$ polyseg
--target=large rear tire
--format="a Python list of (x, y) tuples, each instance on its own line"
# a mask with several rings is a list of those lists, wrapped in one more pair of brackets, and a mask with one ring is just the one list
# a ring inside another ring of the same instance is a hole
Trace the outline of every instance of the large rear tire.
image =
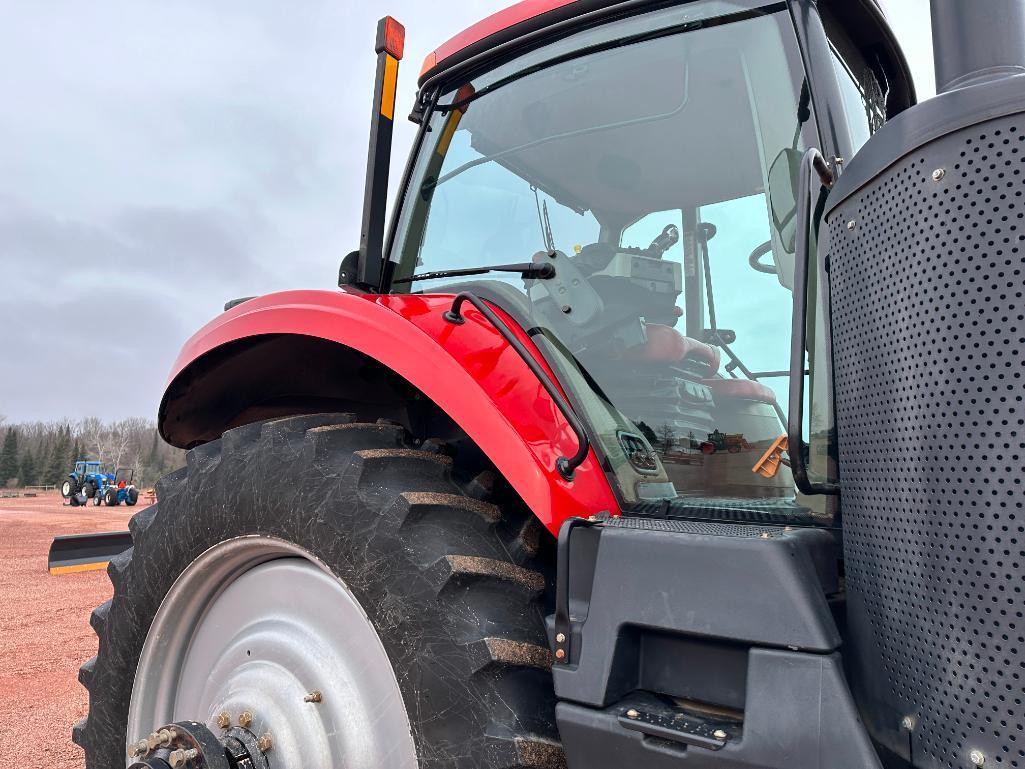
[(69, 476), (62, 484), (61, 489), (61, 493), (64, 498), (69, 500), (76, 496), (81, 491), (81, 483), (73, 476)]
[[(217, 714), (245, 707), (253, 711), (254, 723), (274, 736), (273, 767), (323, 769), (344, 765), (350, 769), (553, 769), (566, 766), (554, 723), (554, 697), (544, 620), (549, 558), (542, 528), (518, 500), (499, 506), (481, 499), (491, 492), (491, 473), (466, 478), (437, 441), (416, 445), (399, 425), (356, 423), (349, 414), (286, 418), (239, 428), (187, 454), (187, 466), (158, 483), (159, 503), (137, 513), (130, 523), (135, 547), (109, 562), (115, 597), (93, 612), (92, 624), (99, 637), (99, 654), (82, 667), (79, 678), (89, 691), (90, 715), (74, 729), (74, 740), (85, 749), (87, 769), (124, 766), (127, 746), (143, 737), (170, 713), (202, 722), (217, 733)], [(287, 588), (293, 579), (298, 590), (322, 591), (322, 616), (345, 616), (348, 594), (382, 653), (361, 662), (347, 661), (346, 634), (315, 630), (321, 625)], [(307, 637), (302, 645), (250, 642), (245, 627), (274, 627), (279, 634)], [(389, 710), (387, 691), (367, 691), (366, 670), (384, 664), (369, 679), (393, 682), (399, 695)], [(293, 677), (323, 696), (319, 705), (294, 695)], [(222, 645), (202, 617), (216, 614), (214, 627), (231, 627)], [(197, 674), (196, 648), (210, 658), (208, 676)], [(328, 745), (316, 760), (295, 745)], [(285, 600), (256, 586), (284, 583)], [(251, 671), (259, 664), (271, 672), (254, 680)]]

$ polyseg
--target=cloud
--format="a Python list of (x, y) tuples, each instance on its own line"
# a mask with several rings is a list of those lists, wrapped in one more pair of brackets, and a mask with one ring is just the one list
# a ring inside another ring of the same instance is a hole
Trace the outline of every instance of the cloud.
[[(154, 416), (168, 371), (184, 339), (217, 314), (226, 299), (290, 287), (332, 287), (340, 258), (357, 245), (375, 57), (372, 49), (378, 11), (366, 4), (313, 2), (298, 6), (267, 0), (148, 2), (109, 0), (78, 4), (43, 0), (6, 4), (0, 40), (0, 89), (9, 108), (0, 116), (0, 266), (5, 282), (0, 308), (6, 363), (0, 373), (0, 412), (12, 420), (82, 416)], [(450, 3), (443, 14), (408, 0), (393, 7), (410, 31), (400, 87), (400, 114), (410, 110), (419, 64), (429, 49), (502, 3)], [(411, 142), (414, 126), (400, 120), (394, 150), (398, 165)]]
[(211, 283), (226, 293), (238, 272), (253, 269), (229, 221), (213, 212), (164, 209), (132, 209), (108, 222), (86, 222), (56, 218), (22, 206), (7, 205), (0, 212), (0, 263), (15, 266), (4, 270), (6, 287), (0, 305), (0, 326), (8, 351), (0, 384), (0, 411), (11, 419), (93, 415), (112, 417), (155, 414), (163, 383), (181, 341), (216, 311), (209, 297)]

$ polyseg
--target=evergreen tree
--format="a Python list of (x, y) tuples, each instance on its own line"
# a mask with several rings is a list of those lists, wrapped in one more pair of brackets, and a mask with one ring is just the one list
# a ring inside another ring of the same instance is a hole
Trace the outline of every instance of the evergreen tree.
[(7, 430), (0, 453), (0, 486), (4, 486), (9, 480), (17, 477), (19, 468), (18, 455), (18, 434), (16, 428), (12, 428)]
[(149, 452), (146, 460), (146, 464), (154, 468), (159, 462), (159, 443), (158, 434), (155, 429), (152, 434), (152, 440)]
[(46, 465), (42, 482), (46, 484), (59, 485), (70, 471), (72, 467), (67, 464), (71, 448), (70, 443), (70, 431), (65, 427), (59, 430), (53, 442), (50, 454)]
[(144, 463), (144, 468), (143, 473), (144, 479), (142, 482), (147, 485), (155, 483), (163, 473), (164, 469), (164, 462), (160, 451), (159, 436), (155, 429), (152, 435), (152, 440), (150, 448)]
[(29, 486), (38, 484), (38, 468), (35, 456), (29, 447), (26, 449), (21, 459), (19, 478), (22, 486)]
[(50, 455), (51, 457), (53, 441), (44, 437), (39, 444), (38, 451), (34, 458), (36, 465), (36, 478), (37, 484), (50, 484), (51, 482), (48, 477), (49, 463)]
[(76, 436), (70, 456), (70, 462), (69, 466), (73, 466), (74, 463), (81, 459), (85, 458), (82, 453), (82, 447), (79, 439)]

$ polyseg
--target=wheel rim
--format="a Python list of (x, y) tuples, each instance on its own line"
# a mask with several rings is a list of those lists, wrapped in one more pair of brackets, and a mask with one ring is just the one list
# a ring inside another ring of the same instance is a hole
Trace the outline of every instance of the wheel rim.
[[(348, 769), (415, 769), (418, 765), (404, 702), (387, 653), (367, 615), (347, 587), (311, 554), (292, 544), (266, 537), (242, 537), (216, 545), (190, 564), (165, 597), (150, 628), (138, 664), (128, 718), (127, 741), (134, 742), (161, 725), (184, 719), (200, 720), (218, 735), (217, 715), (225, 711), (236, 725), (241, 712), (252, 713), (251, 732), (272, 735), (273, 747), (268, 756), (273, 769), (311, 769), (344, 766)], [(304, 701), (313, 692), (322, 692), (320, 703)]]
[(62, 485), (61, 490), (62, 496), (68, 499), (71, 495), (71, 485), (69, 481), (65, 481)]

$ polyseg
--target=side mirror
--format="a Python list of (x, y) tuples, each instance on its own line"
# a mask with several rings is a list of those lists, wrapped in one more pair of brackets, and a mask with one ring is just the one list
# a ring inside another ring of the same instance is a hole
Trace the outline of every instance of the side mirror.
[(795, 250), (797, 203), (802, 153), (792, 148), (785, 148), (777, 155), (770, 167), (768, 177), (768, 197), (774, 232), (780, 243), (787, 252), (792, 254)]

